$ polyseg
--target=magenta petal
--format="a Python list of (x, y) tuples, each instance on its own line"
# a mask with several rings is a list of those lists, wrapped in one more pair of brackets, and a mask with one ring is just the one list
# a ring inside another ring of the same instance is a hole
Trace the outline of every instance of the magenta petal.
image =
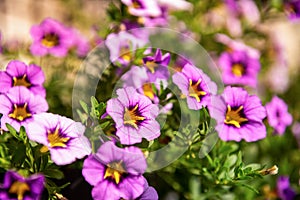
[(13, 84), (12, 79), (6, 72), (2, 71), (0, 73), (1, 86), (0, 89), (0, 93), (5, 93), (11, 88)]
[[(105, 169), (104, 165), (99, 165), (99, 160), (96, 159), (94, 155), (91, 155), (87, 158), (86, 158), (83, 164), (82, 174), (87, 182), (94, 186), (98, 184), (98, 183), (102, 181), (105, 173)], [(97, 176), (94, 175), (97, 174)]]

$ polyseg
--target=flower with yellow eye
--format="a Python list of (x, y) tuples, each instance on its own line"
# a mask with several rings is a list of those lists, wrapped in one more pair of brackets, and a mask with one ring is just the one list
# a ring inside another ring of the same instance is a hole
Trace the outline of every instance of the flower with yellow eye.
[(7, 200), (15, 199), (22, 200), (29, 200), (40, 199), (42, 192), (43, 192), (44, 188), (45, 179), (43, 175), (37, 174), (31, 175), (30, 177), (26, 178), (13, 171), (7, 171), (5, 174), (3, 183), (0, 187), (0, 199)]
[(31, 92), (26, 87), (22, 86), (16, 86), (11, 88), (7, 93), (0, 95), (0, 110), (3, 115), (1, 119), (1, 128), (7, 131), (6, 123), (11, 125), (13, 127), (18, 131), (22, 125), (26, 128), (29, 123), (33, 122), (33, 115), (39, 113), (45, 112), (48, 110), (48, 106), (47, 101), (43, 97), (39, 95), (35, 95)]
[(73, 162), (77, 159), (80, 159), (87, 155), (91, 154), (91, 149), (90, 144), (88, 140), (84, 135), (85, 128), (80, 122), (76, 122), (71, 119), (50, 113), (42, 113), (33, 116), (34, 122), (30, 123), (27, 128), (27, 132), (28, 138), (39, 143), (45, 145), (39, 150), (44, 153), (50, 150), (51, 160), (58, 165), (64, 165), (69, 164)]
[(190, 109), (197, 110), (201, 109), (202, 107), (209, 106), (211, 103), (211, 96), (217, 93), (217, 86), (202, 70), (197, 68), (196, 66), (192, 65), (189, 63), (187, 63), (180, 72), (175, 73), (172, 77), (173, 82), (178, 86), (184, 96), (186, 97), (188, 106)]
[(160, 127), (159, 123), (155, 119), (159, 113), (159, 109), (157, 105), (152, 103), (150, 99), (144, 95), (140, 94), (132, 87), (126, 87), (117, 90), (118, 98), (110, 99), (107, 103), (107, 113), (112, 117), (116, 124), (116, 128), (117, 130), (116, 135), (120, 138), (120, 142), (127, 145), (141, 142), (143, 137), (149, 141), (159, 137), (160, 133)]
[(257, 76), (260, 69), (260, 64), (259, 57), (255, 57), (250, 54), (249, 52), (241, 50), (234, 50), (230, 52), (226, 52), (222, 53), (219, 59), (219, 65), (222, 71), (222, 78), (224, 83), (227, 84), (233, 84), (248, 85), (252, 87), (256, 87), (257, 81)]
[(225, 141), (233, 140), (236, 141), (240, 141), (243, 139), (248, 142), (256, 141), (262, 139), (266, 137), (266, 128), (262, 121), (266, 116), (266, 110), (262, 105), (260, 100), (257, 96), (253, 95), (249, 95), (246, 90), (238, 87), (233, 87), (227, 86), (221, 96), (217, 96), (213, 98), (212, 102), (213, 102), (209, 108), (210, 115), (217, 121), (216, 129), (218, 132), (221, 139)]
[(106, 142), (101, 145), (96, 154), (90, 156), (84, 161), (82, 173), (84, 177), (87, 182), (94, 186), (92, 193), (93, 199), (98, 200), (108, 199), (112, 200), (129, 199), (135, 199), (141, 195), (145, 191), (146, 179), (142, 175), (145, 171), (147, 167), (146, 161), (144, 156), (142, 152), (139, 148), (133, 146), (122, 149), (118, 147), (112, 142)]
[(27, 88), (32, 92), (35, 94), (40, 95), (44, 98), (46, 96), (46, 92), (44, 87), (43, 86), (45, 79), (44, 73), (42, 71), (40, 67), (34, 64), (31, 64), (27, 66), (26, 64), (22, 62), (17, 60), (14, 60), (9, 62), (7, 66), (6, 71), (1, 71), (0, 74), (1, 85), (0, 89), (0, 93), (4, 93), (6, 92), (11, 88), (17, 86), (23, 86)]

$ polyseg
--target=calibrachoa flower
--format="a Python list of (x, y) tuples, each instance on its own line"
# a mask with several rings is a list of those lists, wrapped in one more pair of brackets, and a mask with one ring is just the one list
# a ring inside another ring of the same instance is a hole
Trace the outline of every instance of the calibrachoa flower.
[(190, 109), (197, 110), (201, 109), (202, 107), (209, 106), (211, 103), (211, 95), (215, 95), (217, 91), (217, 87), (215, 83), (211, 81), (209, 77), (200, 69), (188, 63), (183, 67), (182, 72), (178, 72), (173, 75), (172, 79), (174, 83), (178, 86), (181, 91), (186, 97), (188, 106)]
[(274, 96), (270, 102), (266, 104), (267, 116), (269, 124), (275, 129), (275, 132), (281, 135), (285, 132), (286, 127), (292, 124), (292, 121), (293, 119), (290, 113), (288, 113), (288, 107), (286, 103), (283, 100), (276, 96)]
[(80, 159), (87, 155), (91, 154), (91, 149), (90, 144), (88, 140), (84, 135), (85, 127), (80, 123), (72, 120), (68, 118), (50, 113), (42, 113), (40, 114), (34, 115), (34, 122), (30, 123), (27, 128), (27, 132), (28, 138), (44, 145), (40, 151), (43, 152), (47, 152), (49, 149), (51, 156), (51, 160), (58, 165), (64, 165), (69, 164), (73, 162), (77, 159)]
[(235, 84), (248, 85), (254, 87), (256, 86), (257, 82), (257, 75), (260, 69), (260, 64), (259, 59), (251, 57), (246, 51), (233, 51), (229, 52), (226, 52), (222, 53), (219, 59), (219, 65), (222, 71), (222, 78), (224, 83), (227, 84)]
[(0, 110), (3, 115), (1, 119), (1, 128), (7, 131), (6, 122), (12, 126), (17, 130), (19, 130), (21, 126), (27, 127), (28, 124), (33, 121), (33, 115), (39, 113), (46, 112), (48, 109), (48, 105), (46, 101), (43, 97), (39, 95), (35, 95), (31, 92), (26, 87), (20, 86), (16, 86), (11, 88), (7, 93), (0, 95)]
[(59, 22), (53, 19), (49, 18), (47, 18), (38, 25), (32, 26), (30, 33), (33, 39), (33, 42), (30, 48), (31, 53), (34, 55), (39, 56), (43, 56), (47, 54), (49, 54), (53, 55), (57, 57), (63, 57), (67, 54), (69, 49), (73, 44), (72, 30), (70, 29), (69, 29)]
[(190, 3), (184, 0), (171, 0), (173, 1), (167, 0), (157, 0), (157, 1), (159, 5), (159, 6), (166, 7), (169, 9), (174, 10), (191, 10), (193, 7), (194, 6)]
[(147, 40), (138, 38), (131, 34), (122, 31), (117, 34), (113, 33), (109, 34), (106, 39), (105, 44), (108, 48), (110, 52), (110, 60), (115, 63), (116, 62), (120, 62), (120, 64), (127, 66), (133, 59), (134, 55), (133, 52), (138, 48), (142, 47), (148, 42)]
[(295, 122), (292, 127), (292, 132), (296, 139), (298, 144), (299, 149), (300, 147), (300, 122)]
[(296, 197), (296, 193), (290, 186), (289, 177), (285, 176), (282, 176), (278, 178), (277, 183), (277, 193), (279, 197), (283, 200), (294, 200), (295, 195)]
[[(122, 76), (121, 79), (123, 82), (123, 87), (134, 87), (137, 91), (138, 93), (142, 94), (150, 99), (154, 104), (158, 104), (159, 105), (160, 100), (156, 94), (153, 88), (153, 85), (157, 91), (160, 91), (162, 85), (164, 90), (168, 85), (167, 80), (161, 79), (156, 79), (154, 83), (150, 81), (146, 71), (146, 69), (147, 68), (143, 67), (134, 66)], [(170, 111), (173, 105), (172, 103), (167, 103), (165, 106), (161, 107), (159, 113), (166, 113)], [(168, 93), (165, 100), (171, 97), (173, 95), (169, 94)], [(135, 77), (134, 79), (131, 77)]]
[(111, 200), (128, 199), (136, 199), (144, 192), (146, 181), (142, 175), (145, 171), (147, 167), (146, 161), (144, 156), (142, 152), (139, 148), (131, 146), (124, 149), (119, 148), (112, 142), (107, 142), (101, 145), (96, 154), (89, 156), (84, 162), (83, 166), (82, 173), (86, 181), (94, 187), (92, 191), (92, 195), (95, 200), (100, 200), (107, 199)]
[(212, 117), (217, 120), (216, 130), (219, 134), (219, 136), (222, 140), (227, 141), (233, 140), (236, 141), (240, 141), (243, 139), (248, 142), (256, 141), (262, 139), (266, 137), (266, 129), (262, 121), (266, 116), (266, 110), (262, 105), (260, 100), (257, 96), (253, 95), (249, 95), (244, 89), (236, 87), (227, 86), (222, 95), (213, 98), (211, 106), (209, 110)]
[(149, 186), (147, 180), (145, 185), (145, 187), (144, 185), (145, 190), (140, 197), (137, 198), (137, 200), (158, 200), (159, 197), (158, 196), (157, 192), (153, 187)]
[(284, 4), (285, 10), (289, 16), (289, 19), (293, 21), (295, 20), (299, 20), (300, 16), (300, 0), (288, 0), (287, 2), (286, 0)]
[(121, 144), (129, 144), (127, 145), (138, 143), (142, 141), (142, 138), (145, 138), (150, 141), (160, 136), (160, 124), (154, 119), (157, 117), (159, 110), (158, 106), (152, 103), (150, 99), (147, 97), (138, 93), (133, 87), (125, 87), (117, 90), (118, 98), (110, 99), (107, 103), (107, 107), (106, 112), (112, 117), (116, 124), (116, 134), (120, 139)]
[(83, 57), (86, 56), (90, 49), (90, 45), (88, 40), (75, 29), (72, 29), (70, 30), (73, 35), (74, 36), (70, 36), (73, 38), (72, 45), (75, 49), (76, 47), (76, 53), (79, 57)]
[(26, 87), (32, 92), (37, 95), (41, 95), (42, 97), (46, 97), (46, 92), (43, 86), (44, 80), (45, 82), (45, 78), (44, 74), (39, 66), (32, 64), (28, 66), (24, 63), (20, 61), (16, 60), (14, 60), (9, 62), (5, 71), (0, 72), (0, 81), (1, 85), (0, 89), (0, 93), (4, 93), (6, 92), (11, 88), (17, 86), (22, 86)]
[(25, 178), (20, 175), (16, 172), (11, 171), (7, 171), (4, 177), (4, 181), (2, 185), (0, 185), (0, 199), (5, 200), (36, 200), (40, 199), (42, 193), (44, 188), (45, 179), (43, 175), (37, 174), (35, 174), (27, 178)]
[(250, 0), (225, 0), (225, 4), (227, 8), (228, 12), (228, 18), (226, 22), (227, 24), (228, 31), (233, 35), (238, 36), (242, 34), (242, 30), (241, 19), (239, 19), (243, 17), (247, 20), (248, 24), (252, 24), (253, 25), (258, 23), (260, 18), (260, 13), (254, 1)]
[(169, 77), (169, 73), (168, 68), (167, 68), (171, 58), (170, 53), (167, 53), (163, 55), (160, 49), (157, 49), (154, 56), (148, 56), (144, 58), (143, 57), (144, 66), (146, 67), (148, 76), (150, 81), (153, 82), (158, 78), (161, 79), (168, 79)]
[(160, 8), (157, 3), (156, 1), (152, 0), (151, 1), (147, 0), (121, 0), (122, 2), (123, 3), (128, 6), (128, 9), (129, 13), (135, 16), (136, 16), (145, 17), (143, 16), (155, 17), (159, 16), (161, 13)]

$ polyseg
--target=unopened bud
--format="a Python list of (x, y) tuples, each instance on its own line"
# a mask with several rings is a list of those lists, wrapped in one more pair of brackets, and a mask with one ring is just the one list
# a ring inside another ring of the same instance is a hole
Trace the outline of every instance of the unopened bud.
[(276, 175), (278, 172), (278, 167), (275, 165), (271, 167), (271, 168), (259, 171), (260, 174), (263, 175)]

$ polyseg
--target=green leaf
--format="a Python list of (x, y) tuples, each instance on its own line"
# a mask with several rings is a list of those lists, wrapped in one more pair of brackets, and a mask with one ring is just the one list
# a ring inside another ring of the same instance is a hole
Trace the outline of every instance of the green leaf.
[(89, 113), (89, 111), (87, 103), (83, 102), (85, 101), (80, 100), (80, 104), (85, 113)]
[(17, 165), (21, 165), (25, 160), (26, 156), (26, 147), (23, 143), (19, 143), (14, 147), (16, 148), (12, 150), (12, 162)]
[(60, 180), (58, 179), (63, 179), (64, 177), (64, 176), (63, 172), (58, 169), (54, 169), (48, 168), (44, 170), (43, 173), (46, 177), (57, 179)]
[(22, 141), (22, 138), (20, 138), (17, 132), (10, 124), (6, 123), (6, 126), (10, 134), (14, 136), (12, 137), (14, 137), (19, 140)]

